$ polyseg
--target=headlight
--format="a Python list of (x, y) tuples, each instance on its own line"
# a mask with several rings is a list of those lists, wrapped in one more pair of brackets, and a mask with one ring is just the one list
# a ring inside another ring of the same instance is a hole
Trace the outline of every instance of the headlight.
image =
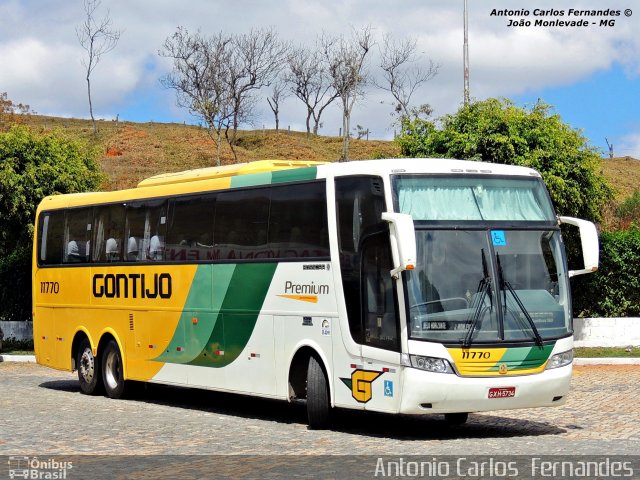
[(552, 369), (562, 367), (571, 364), (573, 360), (573, 350), (569, 350), (564, 352), (553, 355), (548, 361), (546, 369)]
[(431, 372), (438, 373), (454, 373), (451, 366), (447, 360), (441, 358), (420, 356), (414, 355), (410, 355), (411, 366), (419, 369)]

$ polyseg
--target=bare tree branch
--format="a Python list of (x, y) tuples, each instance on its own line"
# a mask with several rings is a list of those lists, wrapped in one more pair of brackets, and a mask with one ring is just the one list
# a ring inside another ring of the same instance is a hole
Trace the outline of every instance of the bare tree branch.
[(229, 65), (228, 92), (233, 104), (232, 135), (227, 137), (234, 156), (237, 160), (235, 149), (237, 128), (242, 121), (249, 118), (248, 112), (252, 110), (249, 105), (256, 101), (252, 98), (252, 94), (264, 87), (269, 87), (283, 67), (287, 52), (288, 46), (279, 40), (276, 32), (272, 28), (252, 30), (247, 34), (236, 35), (232, 37), (233, 50)]
[(273, 83), (270, 95), (267, 99), (267, 101), (274, 115), (275, 119), (275, 130), (278, 131), (279, 129), (279, 119), (280, 107), (281, 103), (284, 99), (288, 97), (289, 92), (287, 89), (287, 84), (284, 78), (280, 77)]
[(349, 141), (349, 129), (351, 113), (357, 99), (364, 96), (364, 88), (368, 82), (368, 73), (365, 67), (365, 60), (371, 48), (374, 44), (371, 27), (368, 26), (359, 31), (353, 30), (351, 38), (322, 36), (321, 41), (322, 49), (328, 64), (328, 71), (331, 78), (331, 83), (342, 103), (343, 117), (343, 144), (341, 161), (348, 161)]
[(79, 43), (87, 51), (87, 59), (82, 58), (82, 63), (86, 71), (86, 77), (89, 106), (91, 119), (93, 124), (94, 133), (97, 133), (97, 129), (93, 111), (90, 76), (103, 56), (115, 48), (121, 35), (121, 31), (112, 28), (112, 22), (108, 10), (105, 16), (101, 19), (96, 19), (96, 12), (99, 8), (101, 4), (101, 0), (84, 0), (83, 3), (85, 15), (85, 19), (83, 23), (76, 27), (76, 33)]
[(288, 71), (285, 77), (290, 87), (290, 91), (305, 104), (307, 110), (306, 121), (307, 134), (311, 134), (311, 117), (314, 120), (313, 134), (317, 136), (321, 116), (325, 108), (333, 102), (339, 96), (332, 85), (331, 79), (328, 74), (326, 60), (320, 49), (310, 50), (304, 47), (299, 47), (291, 52), (287, 59)]
[(425, 68), (416, 64), (417, 60), (415, 53), (417, 45), (417, 41), (411, 38), (396, 40), (386, 33), (383, 37), (382, 45), (380, 49), (380, 66), (383, 71), (384, 83), (376, 83), (377, 87), (390, 92), (395, 100), (396, 113), (403, 117), (409, 117), (417, 109), (411, 109), (410, 104), (413, 94), (420, 86), (433, 78), (438, 72), (440, 66), (429, 59), (429, 66)]
[(172, 36), (167, 38), (158, 55), (173, 59), (173, 70), (160, 80), (166, 88), (176, 89), (177, 105), (188, 109), (190, 113), (202, 119), (207, 126), (208, 133), (216, 145), (216, 164), (220, 166), (222, 131), (227, 129), (233, 117), (233, 101), (228, 92), (229, 74), (228, 65), (231, 59), (232, 38), (221, 33), (209, 38), (204, 37), (198, 32), (191, 35), (185, 28), (179, 27)]

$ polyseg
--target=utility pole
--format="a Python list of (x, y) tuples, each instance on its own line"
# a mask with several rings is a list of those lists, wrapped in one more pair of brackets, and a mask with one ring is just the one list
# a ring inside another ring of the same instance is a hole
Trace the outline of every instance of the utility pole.
[(463, 50), (464, 72), (464, 104), (465, 106), (469, 104), (469, 63), (468, 40), (468, 23), (467, 4), (467, 0), (464, 0), (464, 39)]
[(609, 152), (609, 158), (612, 159), (614, 158), (614, 147), (612, 143), (611, 145), (606, 137), (605, 136), (605, 140), (608, 146)]

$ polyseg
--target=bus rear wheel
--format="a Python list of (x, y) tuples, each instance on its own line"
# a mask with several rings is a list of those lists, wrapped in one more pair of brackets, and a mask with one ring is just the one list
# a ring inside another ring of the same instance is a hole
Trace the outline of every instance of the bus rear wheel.
[(112, 338), (106, 345), (102, 357), (102, 370), (104, 386), (107, 396), (114, 399), (118, 399), (123, 397), (125, 392), (125, 382), (123, 372), (123, 366), (122, 357), (117, 343)]
[(102, 392), (102, 382), (101, 367), (97, 358), (93, 354), (88, 338), (84, 338), (80, 343), (76, 356), (76, 365), (81, 392), (88, 395), (95, 395)]
[(327, 379), (323, 368), (315, 357), (311, 356), (309, 360), (307, 375), (307, 408), (308, 424), (311, 429), (323, 429), (328, 428), (330, 421), (330, 415), (329, 392)]

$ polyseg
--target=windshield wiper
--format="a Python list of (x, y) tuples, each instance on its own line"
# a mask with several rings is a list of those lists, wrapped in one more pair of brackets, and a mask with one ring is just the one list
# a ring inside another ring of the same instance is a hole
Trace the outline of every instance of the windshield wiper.
[[(504, 316), (506, 319), (507, 309), (507, 302), (506, 289), (510, 292), (518, 306), (524, 315), (533, 333), (536, 345), (543, 348), (543, 340), (535, 324), (528, 311), (511, 285), (504, 277), (503, 271), (501, 266), (499, 254), (496, 253), (498, 272), (500, 287), (504, 294)], [(519, 316), (513, 315), (517, 320), (521, 320)]]
[(479, 283), (474, 302), (475, 306), (474, 312), (467, 322), (469, 327), (462, 344), (464, 348), (468, 348), (471, 344), (472, 338), (482, 314), (483, 310), (484, 302), (485, 297), (489, 294), (490, 304), (492, 309), (492, 298), (490, 294), (490, 290), (491, 278), (488, 272), (488, 269), (484, 249), (481, 249), (483, 270), (484, 278)]

